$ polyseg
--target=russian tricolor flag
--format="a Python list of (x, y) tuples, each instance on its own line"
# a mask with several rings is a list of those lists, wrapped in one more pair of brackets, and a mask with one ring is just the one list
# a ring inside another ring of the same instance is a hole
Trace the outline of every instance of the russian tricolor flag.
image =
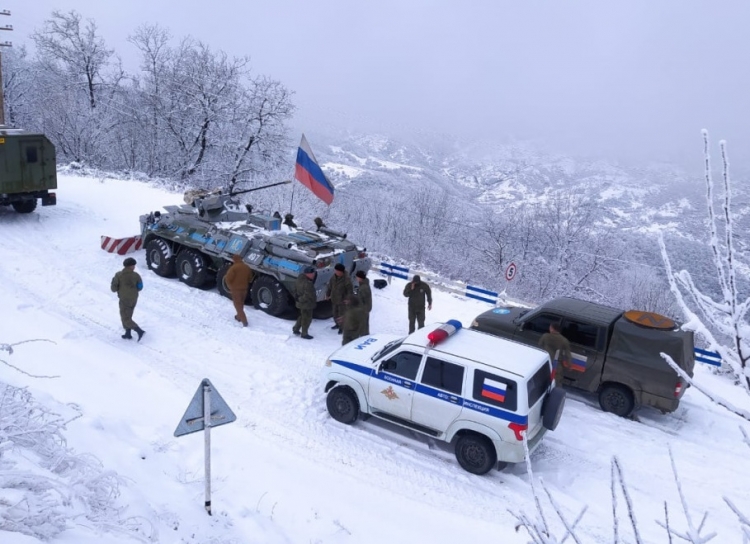
[(303, 133), (298, 150), (295, 171), (295, 178), (308, 188), (319, 198), (329, 205), (331, 204), (334, 196), (334, 188), (319, 166), (307, 141)]
[(487, 378), (484, 378), (481, 392), (481, 396), (489, 398), (498, 402), (504, 402), (507, 389), (507, 384)]

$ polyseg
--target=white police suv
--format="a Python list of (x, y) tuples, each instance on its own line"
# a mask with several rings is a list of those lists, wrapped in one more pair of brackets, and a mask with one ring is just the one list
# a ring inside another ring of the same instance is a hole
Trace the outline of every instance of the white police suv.
[(555, 430), (561, 416), (565, 400), (565, 391), (555, 388), (551, 375), (552, 367), (546, 351), (470, 329), (463, 329), (459, 321), (451, 320), (444, 324), (424, 328), (404, 338), (382, 335), (363, 337), (347, 344), (332, 354), (323, 369), (328, 411), (335, 420), (347, 424), (355, 422), (360, 413), (369, 414), (455, 445), (455, 456), (463, 469), (476, 474), (484, 474), (501, 462), (501, 469), (509, 462), (522, 462), (525, 457), (523, 439), (525, 433), (530, 452), (539, 444), (546, 430)]

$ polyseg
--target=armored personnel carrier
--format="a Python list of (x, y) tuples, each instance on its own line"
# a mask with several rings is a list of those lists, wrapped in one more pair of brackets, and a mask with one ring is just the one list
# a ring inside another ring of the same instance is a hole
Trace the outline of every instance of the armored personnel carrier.
[(41, 199), (42, 206), (56, 205), (56, 194), (50, 191), (57, 188), (56, 164), (55, 148), (51, 141), (42, 134), (33, 133), (0, 125), (0, 205), (11, 206), (19, 213), (32, 213), (36, 208), (38, 199)]
[(140, 216), (141, 232), (148, 267), (158, 275), (164, 277), (176, 277), (189, 286), (203, 288), (215, 283), (221, 295), (232, 297), (223, 279), (231, 263), (231, 254), (239, 254), (255, 272), (256, 276), (248, 292), (247, 302), (271, 315), (279, 316), (294, 308), (294, 282), (308, 265), (316, 269), (315, 285), (318, 301), (324, 300), (327, 284), (337, 263), (342, 263), (351, 276), (360, 270), (368, 271), (371, 265), (365, 249), (347, 240), (346, 234), (321, 226), (317, 232), (287, 226), (279, 216), (254, 212), (249, 204), (241, 204), (237, 195), (290, 182), (286, 181), (233, 193), (218, 191), (185, 193), (185, 205), (164, 206), (166, 213), (156, 211)]

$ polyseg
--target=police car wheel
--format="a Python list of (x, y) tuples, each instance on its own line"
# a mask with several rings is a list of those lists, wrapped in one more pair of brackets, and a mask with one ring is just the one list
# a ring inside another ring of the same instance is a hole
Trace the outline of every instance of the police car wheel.
[(473, 474), (482, 475), (488, 472), (496, 465), (497, 461), (496, 452), (493, 444), (489, 439), (481, 435), (472, 433), (461, 436), (456, 443), (455, 450), (455, 454), (458, 462), (463, 469)]
[(613, 413), (621, 417), (626, 417), (630, 415), (635, 406), (633, 394), (629, 388), (623, 385), (617, 384), (610, 384), (603, 386), (599, 394), (599, 402), (603, 411)]
[(542, 423), (545, 428), (553, 432), (557, 427), (562, 414), (566, 398), (566, 392), (561, 388), (554, 388), (545, 398), (542, 409)]
[(351, 424), (355, 422), (358, 416), (359, 410), (359, 404), (356, 395), (352, 389), (346, 386), (336, 386), (329, 391), (326, 402), (328, 411), (332, 418), (339, 422), (346, 424)]

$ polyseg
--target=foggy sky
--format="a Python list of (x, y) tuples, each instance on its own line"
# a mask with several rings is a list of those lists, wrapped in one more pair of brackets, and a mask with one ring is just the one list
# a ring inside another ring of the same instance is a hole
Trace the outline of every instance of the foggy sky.
[(377, 0), (220, 0), (213, 2), (190, 0), (0, 0), (0, 9), (10, 9), (13, 16), (0, 18), (0, 24), (13, 24), (15, 30), (0, 35), (16, 44), (29, 43), (28, 34), (55, 10), (75, 10), (96, 22), (106, 42), (122, 56), (130, 70), (137, 68), (136, 49), (125, 40), (142, 23), (157, 23), (169, 29), (177, 40), (188, 34), (230, 54), (251, 56), (254, 71), (278, 79), (296, 93), (294, 99), (299, 108), (294, 129), (312, 130), (338, 126), (358, 131), (410, 132), (435, 131), (469, 137), (538, 141), (560, 151), (639, 161), (659, 159), (695, 166), (701, 162), (701, 128), (708, 128), (713, 140), (727, 139), (733, 164), (750, 165), (750, 31), (750, 3), (746, 0), (630, 0), (617, 2), (602, 0)]

